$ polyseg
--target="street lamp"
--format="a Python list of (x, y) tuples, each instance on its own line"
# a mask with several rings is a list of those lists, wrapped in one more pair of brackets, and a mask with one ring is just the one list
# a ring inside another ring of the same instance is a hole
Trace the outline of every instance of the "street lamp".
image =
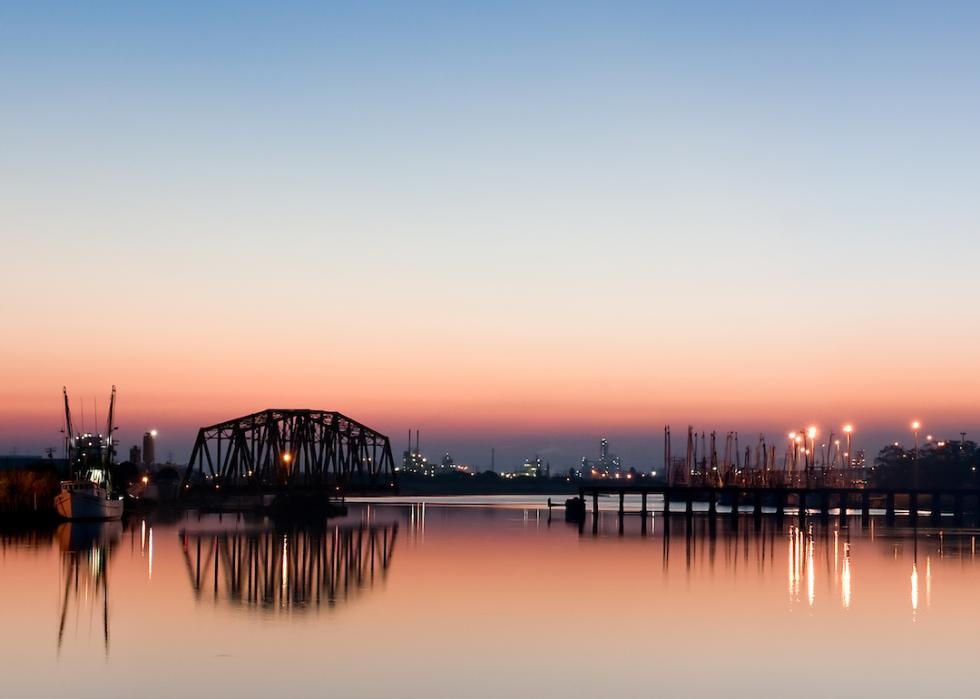
[(914, 446), (913, 454), (914, 464), (914, 472), (915, 488), (918, 489), (920, 481), (919, 471), (918, 450), (918, 432), (921, 427), (921, 424), (919, 420), (913, 420), (911, 424), (911, 428), (913, 432)]
[(852, 458), (852, 439), (853, 425), (849, 423), (842, 428), (846, 436), (846, 447), (847, 467), (849, 471), (853, 463)]
[(811, 467), (815, 466), (815, 439), (817, 435), (817, 428), (814, 426), (810, 426), (806, 432), (810, 442), (810, 449), (805, 451), (807, 458), (807, 475), (809, 480), (811, 469)]

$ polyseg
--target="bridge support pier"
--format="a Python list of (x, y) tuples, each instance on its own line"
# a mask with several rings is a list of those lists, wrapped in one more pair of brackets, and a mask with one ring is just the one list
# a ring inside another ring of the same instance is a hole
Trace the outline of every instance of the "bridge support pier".
[(895, 492), (889, 492), (886, 496), (886, 524), (890, 525), (894, 525), (896, 517), (895, 510)]
[(918, 515), (918, 493), (909, 493), (909, 514), (914, 527), (917, 525)]
[(840, 491), (838, 495), (839, 507), (839, 525), (842, 529), (847, 523), (848, 495), (846, 491)]
[(870, 523), (870, 496), (868, 492), (863, 492), (861, 498), (861, 507), (862, 527), (867, 527)]

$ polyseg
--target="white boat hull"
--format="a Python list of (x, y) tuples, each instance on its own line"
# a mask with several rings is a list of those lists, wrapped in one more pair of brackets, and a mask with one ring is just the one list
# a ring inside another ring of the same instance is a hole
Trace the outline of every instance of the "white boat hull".
[(61, 517), (71, 520), (120, 520), (123, 513), (123, 501), (119, 499), (109, 499), (93, 491), (62, 491), (55, 499), (55, 506), (58, 513)]

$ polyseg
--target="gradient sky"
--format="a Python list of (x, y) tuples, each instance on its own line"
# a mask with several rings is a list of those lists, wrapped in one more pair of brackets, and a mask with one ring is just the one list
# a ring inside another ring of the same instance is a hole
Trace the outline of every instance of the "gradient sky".
[(637, 465), (659, 461), (662, 423), (776, 435), (812, 421), (828, 428), (852, 419), (872, 446), (903, 435), (912, 416), (944, 434), (980, 429), (978, 280), (980, 151), (980, 8), (970, 4), (872, 3), (491, 3), (30, 3), (0, 6), (0, 250), (0, 452), (36, 453), (58, 440), (60, 386), (91, 402), (117, 383), (124, 445), (153, 425), (161, 429), (161, 452), (185, 460), (195, 427), (274, 405), (341, 410), (396, 437), (420, 426), (428, 447), (485, 465), (493, 444), (503, 466), (537, 450), (568, 466), (607, 432)]

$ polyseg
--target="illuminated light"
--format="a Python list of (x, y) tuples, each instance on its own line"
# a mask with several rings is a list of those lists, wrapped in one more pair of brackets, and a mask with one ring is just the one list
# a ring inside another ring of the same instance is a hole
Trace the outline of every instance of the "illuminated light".
[(141, 480), (143, 484), (148, 484), (149, 480), (148, 476), (144, 475)]
[(916, 420), (914, 420), (911, 424), (912, 430), (916, 430), (920, 429), (921, 425), (920, 421)]
[(797, 440), (798, 442), (798, 434), (795, 432), (790, 432), (787, 437), (791, 440)]
[(802, 438), (800, 435), (796, 435), (795, 440), (796, 443), (798, 444), (802, 442)]
[(158, 433), (156, 429), (152, 429), (151, 431), (150, 429), (150, 436), (154, 438), (156, 437)]
[(807, 433), (810, 439), (814, 439), (817, 434), (817, 428), (814, 426), (812, 426), (808, 428)]
[(292, 460), (292, 455), (287, 452), (282, 455), (282, 459), (284, 463), (290, 463)]
[(843, 428), (844, 432), (850, 434), (853, 430), (853, 426), (850, 424), (846, 424)]

